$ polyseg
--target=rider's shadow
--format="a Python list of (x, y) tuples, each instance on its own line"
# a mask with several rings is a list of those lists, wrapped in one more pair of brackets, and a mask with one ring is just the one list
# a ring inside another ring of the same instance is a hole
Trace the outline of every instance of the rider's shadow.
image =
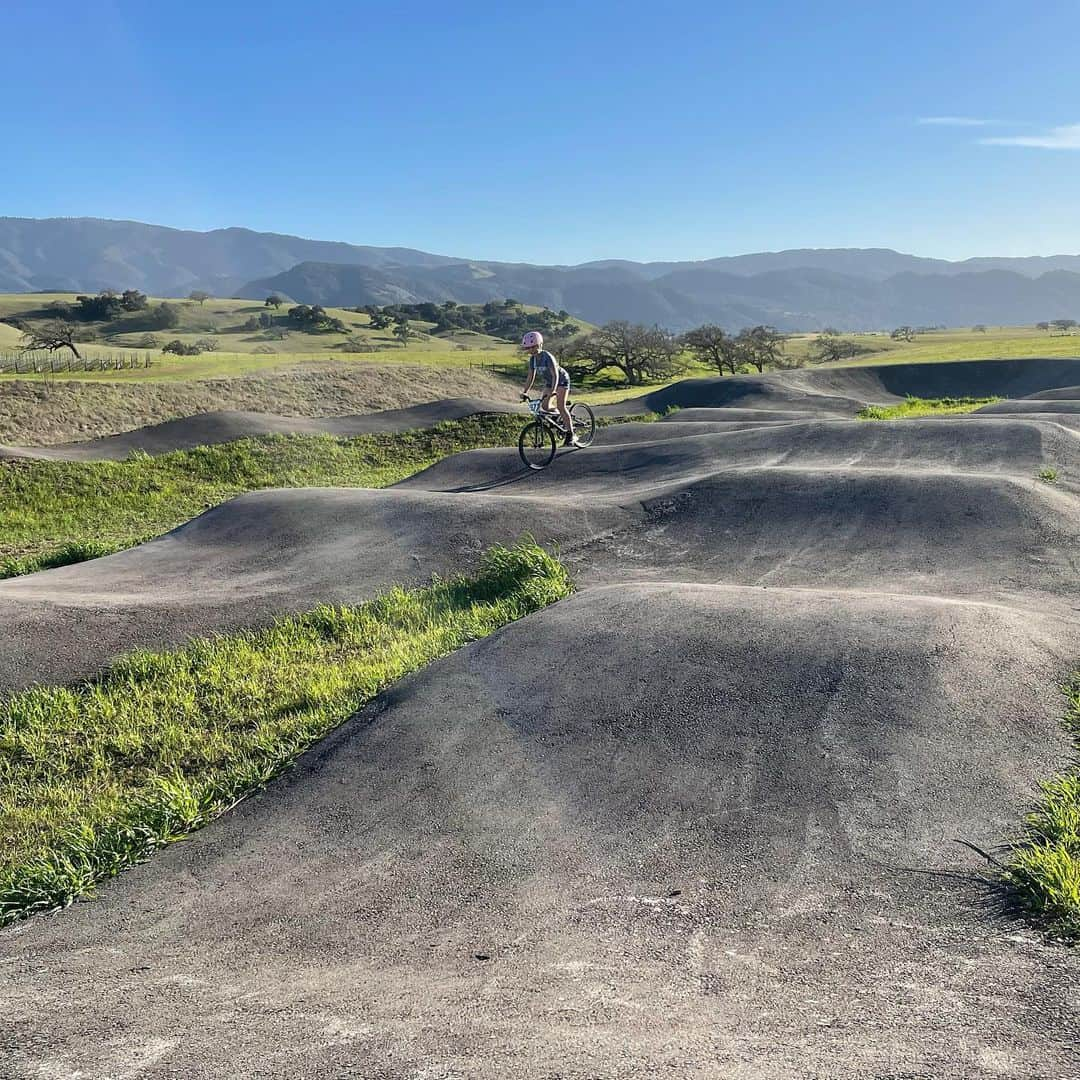
[[(480, 483), (471, 484), (450, 488), (440, 489), (450, 493), (480, 493), (518, 484), (531, 478), (535, 479), (543, 473), (520, 465), (512, 470), (508, 470), (503, 474), (484, 481)], [(570, 452), (577, 448), (563, 448), (560, 454)]]
[(501, 477), (497, 477), (481, 483), (443, 489), (450, 493), (475, 493), (488, 491), (516, 484), (537, 474), (532, 470), (522, 466), (513, 472)]

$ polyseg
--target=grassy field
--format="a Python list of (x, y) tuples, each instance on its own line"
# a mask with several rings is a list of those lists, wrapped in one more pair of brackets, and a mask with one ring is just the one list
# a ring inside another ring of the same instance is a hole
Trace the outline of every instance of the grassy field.
[[(1042, 797), (1039, 804), (1026, 820), (1024, 837), (1015, 847), (1007, 869), (1008, 878), (1028, 907), (1064, 937), (1080, 941), (1080, 767), (1074, 769), (1042, 785)], [(1080, 752), (1080, 672), (1077, 672), (1065, 689), (1069, 704), (1065, 722)]]
[[(286, 313), (291, 304), (287, 303), (277, 310), (251, 299), (211, 299), (202, 304), (184, 299), (150, 297), (151, 306), (166, 301), (175, 307), (181, 324), (174, 329), (148, 331), (142, 326), (146, 312), (127, 313), (107, 323), (87, 324), (104, 336), (103, 347), (138, 347), (137, 341), (149, 332), (162, 341), (177, 338), (188, 343), (203, 338), (215, 339), (220, 351), (232, 354), (250, 354), (263, 347), (290, 354), (307, 352), (322, 354), (329, 350), (336, 350), (351, 336), (375, 349), (397, 353), (405, 350), (390, 329), (374, 330), (367, 315), (342, 308), (326, 308), (328, 315), (342, 320), (349, 332), (303, 332), (289, 326)], [(427, 351), (454, 351), (459, 344), (474, 349), (506, 345), (486, 335), (463, 331), (446, 338), (428, 338), (426, 332), (431, 324), (411, 322), (419, 337), (407, 347), (419, 353)], [(49, 317), (47, 307), (51, 302), (74, 304), (75, 294), (0, 294), (0, 317), (16, 315), (37, 319)], [(272, 330), (244, 330), (243, 325), (251, 316), (257, 317), (266, 313), (276, 321)], [(18, 332), (6, 326), (9, 335)]]
[[(331, 307), (327, 313), (345, 322), (349, 334), (298, 331), (285, 326), (285, 306), (275, 313), (258, 301), (213, 298), (203, 303), (174, 299), (182, 324), (175, 330), (153, 331), (160, 343), (176, 338), (190, 345), (201, 339), (214, 340), (217, 350), (192, 357), (177, 357), (150, 350), (154, 366), (140, 370), (79, 373), (55, 377), (107, 381), (178, 381), (243, 375), (303, 363), (417, 363), (450, 369), (476, 367), (483, 367), (517, 379), (524, 370), (516, 345), (466, 331), (447, 337), (429, 337), (430, 324), (412, 322), (419, 336), (403, 347), (390, 330), (374, 330), (367, 315)], [(985, 333), (962, 328), (920, 333), (913, 342), (894, 341), (885, 333), (843, 335), (870, 351), (841, 366), (1041, 356), (1080, 356), (1080, 334), (1053, 334), (1030, 327), (990, 327)], [(136, 329), (140, 312), (108, 324), (95, 325), (107, 338), (83, 347), (88, 356), (97, 356), (133, 347), (146, 331)], [(73, 302), (73, 294), (0, 294), (0, 316), (36, 314), (40, 318), (51, 301)], [(618, 400), (640, 389), (605, 387), (596, 391), (579, 387), (580, 395), (597, 402)], [(786, 346), (789, 356), (808, 359), (816, 334), (792, 334)], [(278, 321), (271, 331), (243, 330), (244, 321), (269, 311)], [(21, 336), (13, 328), (0, 324), (0, 352), (17, 350)], [(373, 351), (359, 353), (342, 351), (341, 346), (351, 336)], [(693, 365), (682, 377), (714, 373), (712, 369)]]
[(510, 622), (568, 595), (571, 588), (565, 569), (541, 549), (525, 544), (513, 550), (491, 549), (473, 580), (459, 578), (416, 591), (396, 591), (356, 608), (322, 607), (264, 630), (195, 641), (178, 652), (141, 652), (116, 662), (95, 681), (70, 688), (36, 687), (0, 701), (0, 924), (92, 894), (95, 885), (219, 815), (292, 763), (298, 756), (397, 679)]
[(480, 447), (515, 445), (523, 418), (488, 414), (440, 424), (434, 428), (343, 439), (329, 436), (272, 436), (152, 456), (138, 454), (119, 462), (6, 461), (0, 469), (0, 502), (6, 509), (0, 520), (0, 578), (111, 552), (168, 531), (209, 508), (246, 491), (277, 487), (342, 486), (381, 488), (429, 466), (449, 454)]
[[(56, 376), (95, 380), (177, 380), (235, 376), (297, 363), (334, 361), (341, 362), (415, 363), (468, 368), (470, 364), (496, 366), (517, 360), (515, 345), (469, 331), (438, 338), (427, 335), (430, 324), (412, 322), (417, 337), (404, 346), (394, 337), (391, 329), (373, 330), (368, 316), (344, 309), (328, 308), (326, 313), (345, 322), (349, 333), (303, 332), (286, 326), (287, 304), (277, 311), (253, 300), (211, 299), (202, 304), (186, 300), (170, 299), (182, 322), (176, 329), (149, 331), (137, 328), (144, 313), (133, 313), (107, 324), (90, 324), (103, 339), (80, 346), (80, 352), (92, 357), (128, 350), (152, 355), (153, 367), (134, 371), (74, 373)], [(47, 304), (55, 302), (74, 303), (74, 294), (0, 294), (0, 317), (47, 318)], [(176, 356), (137, 345), (148, 332), (161, 344), (176, 339), (190, 345), (202, 340), (214, 341), (215, 350), (195, 356)], [(19, 349), (21, 332), (0, 323), (0, 352)], [(269, 312), (277, 322), (271, 331), (243, 330), (245, 320)], [(370, 351), (357, 353), (341, 349), (349, 337), (361, 341)], [(151, 304), (160, 303), (162, 298), (151, 298)]]
[[(985, 332), (975, 332), (968, 328), (956, 328), (919, 334), (913, 342), (894, 341), (886, 334), (846, 334), (842, 336), (872, 351), (854, 359), (830, 366), (861, 366), (878, 364), (940, 362), (971, 359), (1051, 357), (1080, 357), (1080, 334), (1053, 334), (1030, 327), (991, 327)], [(796, 357), (807, 357), (816, 334), (792, 335), (788, 345), (788, 353)]]

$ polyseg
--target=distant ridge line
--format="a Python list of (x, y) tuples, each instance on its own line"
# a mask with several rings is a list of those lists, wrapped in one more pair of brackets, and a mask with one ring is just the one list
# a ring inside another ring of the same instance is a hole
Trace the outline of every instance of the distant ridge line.
[(0, 292), (85, 292), (108, 288), (137, 288), (154, 295), (182, 296), (196, 289), (220, 296), (254, 297), (276, 290), (298, 302), (345, 306), (451, 300), (469, 304), (510, 298), (567, 311), (595, 324), (621, 318), (679, 329), (710, 321), (733, 328), (764, 322), (786, 330), (890, 328), (896, 325), (1018, 324), (1067, 317), (1080, 318), (1080, 254), (1012, 258), (977, 257), (957, 262), (919, 257), (885, 248), (801, 248), (688, 261), (652, 262), (613, 259), (554, 266), (454, 257), (403, 247), (383, 247), (311, 239), (232, 226), (207, 231), (187, 230), (121, 219), (0, 217)]

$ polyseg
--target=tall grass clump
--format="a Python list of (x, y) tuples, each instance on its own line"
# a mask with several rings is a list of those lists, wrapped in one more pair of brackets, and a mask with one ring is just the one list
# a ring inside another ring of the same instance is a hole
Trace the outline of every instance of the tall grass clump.
[(123, 549), (126, 545), (114, 542), (104, 542), (93, 540), (82, 540), (67, 543), (57, 548), (42, 554), (20, 557), (10, 557), (0, 560), (0, 579), (22, 575), (73, 564), (109, 555)]
[[(1007, 867), (1007, 876), (1025, 905), (1045, 922), (1051, 930), (1068, 939), (1080, 940), (1080, 760), (1071, 770), (1041, 785), (1041, 799), (1025, 820), (1023, 837), (1014, 845)], [(1069, 707), (1065, 722), (1080, 752), (1080, 672), (1076, 672), (1066, 689)]]
[(33, 687), (0, 701), (0, 924), (93, 894), (95, 885), (216, 817), (271, 778), (396, 679), (570, 593), (571, 587), (565, 568), (541, 548), (525, 542), (513, 549), (489, 549), (474, 578), (457, 577), (410, 591), (398, 588), (362, 606), (323, 606), (260, 630), (197, 640), (173, 652), (138, 651), (118, 661), (94, 680), (71, 687)]
[(892, 406), (866, 406), (857, 413), (857, 418), (867, 420), (882, 420), (912, 418), (934, 415), (961, 414), (974, 411), (984, 406), (1000, 401), (1000, 397), (977, 398), (967, 397), (947, 397), (930, 399), (908, 396), (903, 403)]

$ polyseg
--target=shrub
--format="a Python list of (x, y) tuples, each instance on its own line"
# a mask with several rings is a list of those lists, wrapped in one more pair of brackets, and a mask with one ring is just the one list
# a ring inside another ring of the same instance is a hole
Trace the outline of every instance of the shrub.
[(152, 329), (172, 329), (180, 325), (180, 316), (174, 305), (164, 302), (150, 309), (148, 321)]
[(95, 296), (83, 295), (76, 296), (78, 318), (88, 321), (107, 321), (113, 319), (124, 310), (121, 298), (114, 292), (110, 290), (104, 290)]
[(124, 291), (119, 299), (123, 310), (130, 312), (145, 310), (149, 305), (147, 296), (139, 290), (131, 289)]
[(190, 344), (183, 342), (178, 339), (174, 339), (165, 344), (162, 348), (162, 352), (183, 356), (190, 356), (199, 355), (201, 350), (197, 344)]
[(338, 347), (342, 352), (357, 353), (367, 353), (376, 351), (374, 346), (363, 339), (354, 336), (341, 343)]

